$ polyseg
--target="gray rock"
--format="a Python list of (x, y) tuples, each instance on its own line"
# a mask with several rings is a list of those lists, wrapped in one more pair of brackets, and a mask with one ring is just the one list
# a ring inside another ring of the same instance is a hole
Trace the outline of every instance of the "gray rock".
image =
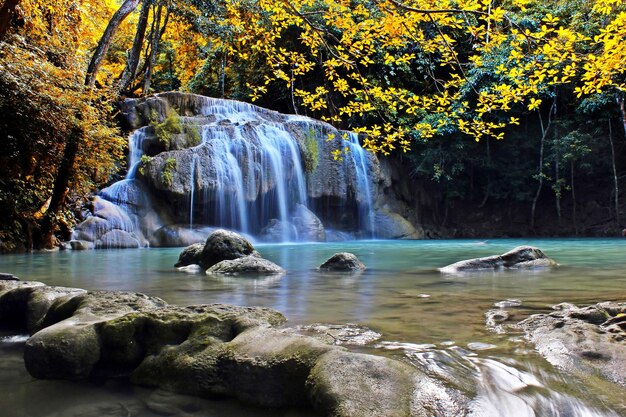
[(466, 402), (461, 394), (445, 387), (411, 366), (388, 358), (350, 352), (317, 339), (276, 328), (286, 321), (280, 313), (267, 308), (212, 305), (181, 307), (168, 305), (160, 299), (138, 294), (100, 291), (90, 292), (74, 289), (48, 287), (40, 283), (12, 281), (0, 281), (0, 320), (20, 314), (39, 319), (32, 321), (41, 329), (27, 340), (24, 352), (25, 368), (36, 378), (79, 379), (95, 376), (130, 376), (133, 383), (212, 398), (226, 396), (262, 406), (314, 406), (318, 411), (341, 416), (390, 415), (463, 415)]
[(123, 230), (115, 229), (106, 233), (99, 238), (95, 243), (95, 249), (117, 249), (138, 248), (141, 246), (139, 240), (134, 236)]
[(196, 264), (192, 264), (190, 265), (183, 266), (177, 268), (178, 271), (183, 272), (190, 274), (198, 274), (204, 271), (202, 267), (200, 265)]
[(19, 281), (19, 278), (12, 274), (8, 273), (0, 273), (0, 280), (3, 281)]
[[(28, 339), (24, 352), (25, 367), (32, 376), (44, 379), (82, 379), (92, 375), (96, 367), (105, 364), (102, 373), (116, 372), (117, 368), (141, 358), (136, 344), (131, 343), (120, 348), (105, 336), (101, 337), (100, 333), (106, 330), (106, 323), (133, 312), (150, 310), (165, 306), (163, 300), (139, 294), (97, 291), (81, 294), (71, 294), (55, 299), (46, 314), (42, 324), (43, 328)], [(126, 327), (118, 330), (119, 341), (129, 336), (123, 330), (134, 332), (131, 328)], [(117, 362), (111, 359), (110, 354), (117, 358)]]
[(28, 281), (0, 280), (0, 329), (10, 330), (25, 333), (27, 330), (27, 323), (29, 322), (28, 301), (34, 288), (44, 286), (43, 283)]
[(322, 324), (302, 325), (285, 329), (286, 332), (291, 332), (313, 337), (326, 343), (334, 345), (367, 345), (381, 338), (382, 335), (369, 328), (355, 324), (348, 323), (344, 325), (330, 324)]
[(539, 353), (555, 366), (567, 372), (584, 376), (599, 375), (626, 388), (626, 303), (611, 303), (607, 302), (580, 308), (570, 304), (555, 305), (556, 312), (533, 315), (518, 324), (518, 327), (525, 331), (528, 339), (534, 343)]
[(441, 273), (451, 274), (475, 271), (488, 270), (515, 269), (549, 268), (557, 265), (555, 261), (547, 257), (540, 249), (528, 246), (519, 246), (504, 254), (466, 260), (457, 262), (439, 269)]
[(210, 234), (206, 241), (201, 256), (200, 262), (194, 262), (199, 264), (205, 268), (208, 268), (222, 261), (235, 259), (250, 255), (258, 255), (251, 243), (245, 238), (237, 233), (221, 229)]
[(189, 225), (167, 225), (156, 230), (150, 238), (150, 245), (153, 247), (182, 247), (191, 245), (197, 243), (204, 243), (209, 235), (217, 228), (207, 227), (189, 229)]
[(72, 241), (83, 241), (94, 242), (112, 228), (108, 221), (100, 217), (90, 216), (82, 222), (77, 225), (74, 231)]
[(423, 230), (419, 230), (407, 220), (398, 214), (385, 209), (380, 209), (374, 213), (374, 233), (377, 238), (384, 239), (424, 239), (424, 234)]
[(263, 258), (256, 256), (251, 255), (231, 260), (224, 260), (210, 267), (206, 272), (208, 274), (222, 274), (245, 275), (262, 275), (283, 274), (286, 272), (284, 269), (272, 262)]
[(351, 417), (388, 416), (460, 416), (467, 413), (467, 399), (457, 392), (447, 388), (420, 373), (414, 368), (401, 362), (384, 357), (334, 350), (324, 355), (316, 364), (307, 381), (310, 397), (314, 407), (327, 415)]
[(180, 254), (178, 260), (174, 266), (178, 268), (186, 266), (195, 264), (199, 265), (201, 262), (202, 251), (204, 250), (204, 243), (195, 243), (185, 248)]
[(322, 242), (326, 241), (326, 233), (322, 222), (315, 214), (302, 204), (297, 204), (292, 219), (292, 223), (296, 231), (298, 241), (303, 241)]
[(269, 223), (260, 231), (260, 239), (267, 242), (295, 241), (299, 239), (297, 230), (294, 224), (276, 219), (271, 219)]
[(322, 271), (360, 271), (366, 269), (365, 265), (359, 261), (359, 260), (354, 254), (345, 252), (343, 253), (337, 253), (332, 256), (318, 268)]
[(70, 243), (71, 249), (74, 250), (80, 251), (81, 250), (87, 250), (94, 249), (95, 245), (94, 243), (89, 241), (83, 240), (71, 240)]

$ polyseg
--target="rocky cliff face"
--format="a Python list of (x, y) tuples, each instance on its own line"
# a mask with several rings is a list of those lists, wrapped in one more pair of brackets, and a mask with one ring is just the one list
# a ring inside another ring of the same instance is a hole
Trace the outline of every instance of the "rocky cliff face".
[[(417, 218), (401, 199), (397, 199), (392, 187), (398, 178), (389, 164), (362, 149), (356, 134), (338, 131), (330, 125), (310, 118), (282, 114), (245, 103), (180, 93), (164, 93), (143, 99), (129, 99), (122, 104), (123, 124), (134, 131), (129, 140), (129, 171), (125, 180), (102, 191), (98, 198), (119, 206), (130, 221), (121, 222), (92, 211), (99, 220), (89, 220), (77, 227), (75, 238), (96, 242), (112, 230), (120, 230), (124, 236), (124, 245), (136, 246), (133, 239), (141, 246), (149, 242), (153, 245), (174, 245), (171, 232), (164, 243), (157, 237), (165, 234), (161, 228), (182, 225), (195, 232), (199, 240), (205, 236), (197, 229), (211, 226), (228, 228), (274, 241), (313, 240), (321, 241), (339, 236), (351, 238), (422, 238), (424, 233), (412, 223)], [(188, 233), (181, 245), (189, 244)], [(116, 246), (109, 241), (101, 247)], [(92, 223), (99, 223), (95, 233)]]

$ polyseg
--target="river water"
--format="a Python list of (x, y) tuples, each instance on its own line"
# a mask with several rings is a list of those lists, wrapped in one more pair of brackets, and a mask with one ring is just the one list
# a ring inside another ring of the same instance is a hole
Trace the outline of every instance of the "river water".
[[(563, 302), (586, 304), (609, 300), (626, 301), (626, 239), (539, 239), (531, 240), (496, 239), (489, 240), (387, 241), (362, 241), (316, 244), (255, 245), (264, 257), (278, 263), (290, 272), (281, 277), (260, 278), (212, 277), (179, 272), (172, 268), (181, 249), (150, 249), (47, 253), (0, 256), (0, 271), (13, 273), (22, 279), (37, 280), (52, 285), (141, 292), (160, 297), (173, 304), (225, 303), (271, 307), (285, 313), (291, 326), (316, 323), (335, 324), (353, 323), (368, 327), (381, 335), (379, 339), (359, 349), (400, 358), (463, 389), (475, 399), (473, 406), (475, 416), (626, 416), (626, 389), (593, 377), (585, 380), (562, 374), (537, 355), (520, 334), (498, 332), (485, 326), (485, 313), (501, 301), (513, 315), (516, 321), (534, 313), (547, 311), (551, 305)], [(306, 416), (303, 410), (260, 410), (228, 401), (208, 401), (130, 386), (121, 381), (95, 381), (87, 383), (35, 381), (23, 369), (21, 354), (25, 338), (6, 334), (0, 340), (0, 416), (136, 416), (171, 415), (196, 416)], [(503, 253), (522, 243), (537, 246), (561, 265), (552, 270), (494, 272), (456, 276), (442, 275), (435, 269), (463, 259)], [(364, 273), (352, 275), (321, 274), (314, 269), (334, 253), (344, 251), (355, 253), (368, 268)]]

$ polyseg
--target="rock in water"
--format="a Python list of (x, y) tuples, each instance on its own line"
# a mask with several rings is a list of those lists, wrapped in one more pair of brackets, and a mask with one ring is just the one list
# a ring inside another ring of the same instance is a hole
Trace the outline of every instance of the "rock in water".
[(326, 233), (322, 221), (310, 210), (305, 206), (301, 204), (297, 204), (294, 214), (292, 218), (292, 222), (297, 232), (297, 241), (303, 241), (322, 242), (326, 241)]
[(104, 249), (111, 248), (115, 249), (134, 248), (140, 248), (140, 243), (134, 236), (127, 232), (119, 229), (115, 229), (108, 232), (103, 235), (96, 241), (95, 245), (96, 249)]
[(281, 221), (277, 219), (271, 219), (267, 226), (262, 229), (260, 233), (260, 239), (267, 242), (272, 242), (295, 241), (297, 237), (297, 233), (296, 228), (292, 223), (285, 221)]
[(265, 406), (312, 406), (321, 412), (338, 416), (458, 416), (467, 414), (469, 401), (458, 391), (445, 387), (438, 381), (405, 363), (385, 357), (351, 352), (345, 348), (278, 328), (287, 319), (278, 312), (267, 308), (230, 306), (218, 304), (183, 307), (169, 305), (160, 299), (140, 294), (103, 291), (87, 292), (83, 290), (49, 287), (37, 282), (0, 281), (0, 328), (4, 329), (9, 325), (32, 323), (34, 333), (26, 343), (24, 354), (26, 368), (34, 377), (50, 379), (81, 379), (97, 376), (129, 376), (132, 383), (211, 398), (231, 396), (247, 403)]
[(286, 272), (284, 269), (270, 261), (256, 256), (251, 255), (231, 260), (225, 260), (218, 263), (209, 268), (206, 272), (208, 274), (221, 274), (244, 275), (261, 275), (282, 274)]
[(345, 252), (343, 253), (337, 253), (335, 254), (321, 265), (320, 265), (319, 269), (323, 271), (359, 271), (367, 269), (365, 266), (354, 254)]
[(204, 247), (204, 243), (197, 243), (191, 245), (187, 247), (180, 253), (179, 258), (175, 265), (177, 268), (195, 264), (199, 265), (201, 262), (201, 257)]
[(549, 268), (557, 265), (555, 261), (547, 257), (540, 249), (529, 246), (519, 246), (504, 254), (472, 259), (461, 261), (455, 263), (439, 269), (440, 272), (449, 274), (485, 270), (518, 269)]
[(19, 278), (12, 274), (8, 273), (0, 273), (0, 280), (9, 281), (19, 281)]
[(555, 366), (569, 373), (588, 375), (599, 375), (626, 388), (626, 303), (604, 302), (595, 305), (579, 308), (571, 304), (562, 304), (552, 307), (557, 310), (549, 314), (541, 314), (533, 315), (518, 324), (518, 327), (525, 331), (529, 340), (535, 344), (539, 353)]
[(200, 262), (196, 262), (205, 268), (209, 268), (214, 265), (222, 261), (235, 259), (250, 255), (258, 256), (258, 253), (247, 239), (236, 233), (227, 230), (219, 229), (211, 234), (207, 239), (201, 254)]

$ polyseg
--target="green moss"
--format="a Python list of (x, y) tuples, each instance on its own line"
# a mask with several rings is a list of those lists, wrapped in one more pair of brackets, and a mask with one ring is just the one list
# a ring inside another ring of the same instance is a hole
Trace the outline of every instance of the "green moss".
[(140, 164), (138, 170), (141, 175), (144, 175), (146, 165), (150, 163), (151, 162), (153, 158), (150, 156), (146, 155), (142, 155), (141, 157)]
[(319, 151), (318, 144), (316, 138), (316, 132), (314, 129), (310, 128), (306, 135), (305, 140), (305, 153), (303, 162), (305, 171), (309, 173), (313, 173), (316, 169), (318, 165)]
[(173, 177), (173, 173), (177, 166), (177, 161), (175, 157), (171, 157), (165, 160), (165, 164), (163, 170), (161, 174), (161, 179), (165, 185), (170, 186), (172, 185)]
[(187, 146), (189, 147), (193, 147), (199, 145), (201, 141), (201, 137), (200, 130), (199, 126), (193, 125), (189, 126), (186, 126), (185, 131), (187, 138)]
[(154, 128), (156, 136), (160, 143), (168, 150), (170, 149), (172, 143), (173, 135), (183, 133), (183, 127), (180, 117), (175, 109), (170, 109), (167, 114), (164, 120), (160, 122), (158, 121), (158, 117), (154, 111), (151, 115), (151, 124)]

